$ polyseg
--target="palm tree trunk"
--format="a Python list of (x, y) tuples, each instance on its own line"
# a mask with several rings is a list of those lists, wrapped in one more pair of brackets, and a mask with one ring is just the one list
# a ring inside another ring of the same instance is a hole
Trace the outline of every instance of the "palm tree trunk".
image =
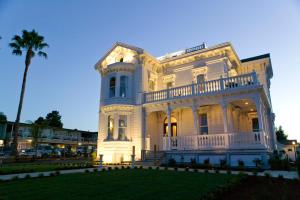
[(25, 61), (25, 69), (24, 71), (22, 85), (20, 98), (19, 102), (17, 115), (14, 128), (13, 135), (13, 150), (12, 148), (13, 156), (14, 154), (16, 161), (18, 158), (18, 149), (17, 151), (18, 143), (18, 139), (19, 125), (21, 114), (23, 102), (25, 91), (26, 85), (27, 73), (29, 68), (31, 57), (31, 56), (28, 50)]

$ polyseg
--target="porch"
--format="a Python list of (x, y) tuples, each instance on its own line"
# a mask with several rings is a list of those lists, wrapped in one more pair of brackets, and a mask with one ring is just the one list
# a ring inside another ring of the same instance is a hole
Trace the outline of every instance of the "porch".
[(264, 132), (255, 132), (251, 133), (230, 133), (222, 134), (200, 135), (179, 136), (177, 137), (163, 137), (163, 151), (174, 150), (182, 151), (183, 150), (221, 150), (244, 149), (265, 149), (267, 146), (265, 139), (267, 137)]

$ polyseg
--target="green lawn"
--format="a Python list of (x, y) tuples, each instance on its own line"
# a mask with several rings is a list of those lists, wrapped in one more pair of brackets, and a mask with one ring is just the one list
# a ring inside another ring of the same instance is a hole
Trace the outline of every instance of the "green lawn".
[(160, 200), (165, 199), (167, 200), (186, 199), (190, 200), (197, 199), (202, 195), (212, 190), (218, 186), (225, 185), (229, 182), (238, 180), (238, 176), (234, 176), (225, 174), (211, 174), (187, 172), (164, 171), (152, 170), (142, 170), (138, 169), (132, 170), (125, 169), (123, 170), (116, 170), (97, 173), (72, 174), (66, 175), (60, 175), (56, 177), (47, 177), (13, 181), (0, 183), (0, 199), (22, 200), (31, 199), (70, 199), (74, 200), (79, 199), (95, 199), (108, 200), (112, 199), (151, 200)]
[(64, 169), (84, 168), (86, 165), (86, 163), (68, 164), (64, 164), (64, 165), (56, 163), (51, 164), (47, 163), (41, 163), (39, 164), (35, 163), (15, 163), (11, 164), (5, 164), (1, 166), (0, 167), (0, 175), (9, 174), (20, 173), (37, 172), (52, 171)]

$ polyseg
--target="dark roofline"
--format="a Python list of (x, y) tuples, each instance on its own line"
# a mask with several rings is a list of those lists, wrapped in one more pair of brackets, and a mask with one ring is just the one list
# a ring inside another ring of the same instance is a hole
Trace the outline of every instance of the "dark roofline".
[[(76, 132), (87, 133), (96, 134), (99, 132), (93, 131), (86, 131), (75, 129), (60, 128), (56, 127), (47, 126), (44, 128), (47, 128), (57, 130), (69, 131), (69, 132), (73, 131), (71, 132)], [(27, 123), (20, 122), (19, 124), (22, 126), (26, 126), (28, 127), (31, 125)], [(7, 124), (11, 124), (13, 125), (16, 123), (12, 121), (7, 121)]]
[(265, 54), (253, 57), (247, 58), (241, 60), (242, 64), (244, 62), (254, 61), (255, 60), (266, 58), (270, 58), (270, 53), (266, 53), (268, 54)]

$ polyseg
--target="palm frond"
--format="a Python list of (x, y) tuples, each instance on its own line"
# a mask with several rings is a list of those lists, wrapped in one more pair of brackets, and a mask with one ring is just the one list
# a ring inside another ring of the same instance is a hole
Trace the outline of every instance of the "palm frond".
[(22, 55), (22, 51), (19, 49), (13, 49), (12, 54), (20, 56)]
[(45, 58), (46, 60), (48, 56), (46, 55), (48, 54), (42, 51), (40, 51), (39, 50), (38, 55)]

